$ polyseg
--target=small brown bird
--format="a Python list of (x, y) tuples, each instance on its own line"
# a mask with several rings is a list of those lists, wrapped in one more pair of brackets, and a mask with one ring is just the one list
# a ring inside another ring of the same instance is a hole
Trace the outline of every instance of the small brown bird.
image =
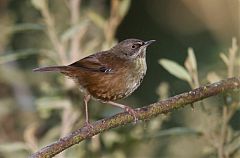
[(32, 71), (59, 72), (73, 79), (80, 87), (84, 94), (85, 116), (85, 125), (89, 126), (88, 111), (88, 102), (91, 97), (96, 99), (104, 103), (107, 103), (112, 105), (123, 109), (132, 115), (137, 122), (137, 118), (135, 112), (131, 107), (121, 104), (112, 101), (118, 100), (124, 98), (128, 96), (134, 91), (138, 88), (146, 73), (147, 68), (146, 63), (146, 48), (156, 40), (145, 41), (147, 42), (137, 39), (126, 39), (113, 47), (109, 50), (105, 51), (102, 51), (86, 57), (69, 65), (65, 66), (56, 66), (37, 68)]

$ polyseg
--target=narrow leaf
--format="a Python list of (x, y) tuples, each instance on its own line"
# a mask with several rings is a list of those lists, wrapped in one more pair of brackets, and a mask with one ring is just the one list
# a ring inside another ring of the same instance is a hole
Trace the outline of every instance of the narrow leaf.
[(120, 11), (119, 12), (121, 17), (124, 17), (128, 11), (130, 7), (131, 1), (132, 0), (124, 0), (122, 1), (121, 2), (120, 7)]
[(39, 51), (40, 50), (32, 49), (25, 49), (27, 50), (16, 51), (13, 53), (1, 56), (0, 57), (0, 64), (4, 64), (5, 63), (17, 60), (27, 57), (31, 55), (37, 54)]
[(47, 6), (47, 0), (31, 0), (32, 5), (36, 8), (36, 9), (41, 10), (45, 9)]
[(195, 70), (196, 72), (197, 68), (197, 64), (196, 59), (194, 52), (192, 48), (189, 48), (188, 51), (188, 60), (190, 63), (194, 71)]
[(220, 53), (220, 57), (227, 67), (228, 63), (229, 65), (229, 60), (227, 56), (223, 53)]
[(191, 82), (191, 78), (189, 74), (184, 67), (173, 61), (166, 59), (160, 59), (159, 62), (159, 64), (163, 66), (169, 73), (180, 79), (184, 80), (188, 82)]
[(207, 80), (211, 83), (212, 83), (222, 80), (222, 78), (215, 72), (209, 72), (207, 75)]
[(105, 27), (106, 21), (103, 17), (95, 12), (90, 10), (90, 11), (87, 12), (87, 15), (89, 18), (90, 19), (95, 23), (98, 27), (103, 28)]
[(0, 144), (0, 151), (5, 153), (8, 152), (14, 152), (23, 150), (27, 150), (29, 149), (27, 145), (25, 143), (21, 142), (15, 142), (13, 143), (8, 143)]
[(235, 152), (240, 150), (240, 136), (237, 137), (232, 140), (232, 142), (228, 143), (225, 148), (225, 150), (226, 152), (231, 154)]
[(177, 127), (173, 128), (164, 130), (161, 130), (157, 133), (153, 135), (151, 133), (151, 136), (147, 136), (147, 138), (152, 137), (156, 137), (171, 136), (184, 135), (188, 134), (187, 135), (191, 134), (194, 135), (201, 135), (201, 132), (197, 131), (196, 130), (184, 127)]
[(35, 31), (40, 31), (45, 29), (45, 26), (40, 24), (28, 23), (21, 23), (23, 24), (19, 24), (12, 27), (8, 30), (8, 33), (12, 33), (24, 31), (34, 30)]
[(70, 39), (77, 34), (82, 30), (88, 26), (88, 22), (86, 19), (84, 22), (84, 19), (81, 23), (73, 26), (68, 29), (61, 35), (61, 39), (62, 41), (66, 41)]

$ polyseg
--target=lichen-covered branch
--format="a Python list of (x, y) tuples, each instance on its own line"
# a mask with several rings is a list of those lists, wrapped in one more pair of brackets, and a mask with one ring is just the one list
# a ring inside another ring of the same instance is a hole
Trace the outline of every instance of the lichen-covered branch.
[[(211, 84), (197, 88), (188, 92), (183, 93), (155, 103), (149, 105), (144, 107), (135, 109), (137, 118), (140, 120), (148, 120), (160, 114), (169, 112), (170, 111), (193, 103), (208, 97), (216, 95), (220, 93), (225, 92), (231, 90), (240, 90), (240, 77), (234, 77)], [(120, 113), (108, 118), (103, 119), (95, 122), (91, 124), (93, 128), (89, 129), (83, 127), (75, 131), (53, 143), (41, 149), (37, 152), (31, 155), (30, 158), (50, 158), (54, 156), (68, 148), (76, 144), (77, 144), (86, 139), (110, 129), (113, 128), (125, 125), (125, 124), (133, 122), (134, 120), (133, 116), (125, 112), (124, 113)]]

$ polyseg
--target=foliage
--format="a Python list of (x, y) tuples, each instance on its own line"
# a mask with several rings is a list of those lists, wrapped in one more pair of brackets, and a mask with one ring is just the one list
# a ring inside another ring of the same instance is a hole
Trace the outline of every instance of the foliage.
[[(87, 2), (82, 0), (26, 0), (21, 2), (14, 0), (17, 6), (12, 5), (11, 11), (0, 12), (1, 23), (0, 50), (0, 149), (0, 157), (26, 157), (31, 153), (80, 127), (83, 119), (81, 106), (82, 100), (78, 90), (71, 81), (56, 74), (35, 74), (30, 70), (36, 66), (57, 65), (68, 64), (91, 53), (109, 48), (117, 42), (116, 35), (117, 29), (128, 11), (131, 4), (131, 0), (111, 0), (111, 4), (91, 1)], [(58, 157), (114, 157), (118, 158), (131, 157), (174, 157), (185, 155), (181, 157), (216, 157), (220, 158), (227, 157), (236, 158), (240, 156), (239, 131), (239, 108), (240, 104), (238, 92), (230, 92), (201, 102), (201, 108), (197, 107), (192, 110), (186, 108), (156, 118), (150, 121), (112, 130), (96, 136), (90, 140), (81, 143), (63, 153)], [(228, 77), (239, 75), (240, 68), (240, 57), (236, 39), (234, 37), (231, 47), (227, 53), (219, 53), (222, 61), (220, 68), (214, 66), (207, 74), (201, 75), (205, 72), (197, 65), (198, 61), (192, 48), (188, 48), (188, 54), (184, 66), (168, 59), (160, 59), (159, 63), (172, 75), (186, 82), (192, 89), (208, 82), (213, 82)], [(96, 119), (105, 117), (117, 112), (113, 109), (93, 101), (90, 107), (91, 118)], [(167, 98), (171, 93), (171, 83), (168, 81), (160, 83), (156, 93), (159, 99)], [(137, 105), (141, 103), (137, 98), (128, 100), (128, 103)], [(5, 3), (1, 1), (0, 7)], [(152, 79), (156, 76), (150, 74)], [(155, 69), (156, 75), (159, 70)], [(221, 61), (217, 57), (216, 61)]]
[[(198, 137), (207, 140), (206, 144), (209, 148), (207, 153), (205, 155), (216, 155), (220, 158), (231, 157), (239, 157), (240, 142), (235, 146), (236, 140), (238, 136), (239, 129), (235, 130), (232, 126), (230, 122), (237, 113), (240, 107), (240, 102), (239, 92), (234, 93), (230, 92), (223, 95), (224, 103), (219, 102), (220, 106), (212, 107), (211, 104), (214, 104), (208, 101), (202, 101), (202, 110), (198, 111), (199, 115), (204, 116), (204, 120), (202, 127), (197, 127), (201, 129), (197, 129), (200, 134)], [(161, 59), (159, 63), (168, 71), (173, 75), (183, 80), (187, 81), (192, 88), (195, 88), (199, 86), (199, 80), (198, 75), (197, 64), (195, 56), (192, 47), (188, 51), (188, 55), (185, 61), (185, 68), (172, 61), (164, 59)], [(228, 71), (227, 76), (220, 77), (217, 73), (213, 71), (207, 74), (206, 79), (207, 77), (208, 82), (212, 83), (222, 78), (229, 77), (233, 77), (235, 73), (236, 75), (239, 68), (239, 59), (238, 48), (236, 38), (233, 38), (232, 42), (232, 46), (229, 50), (228, 54), (220, 53), (220, 56)], [(231, 145), (231, 150), (227, 149)], [(192, 77), (189, 81), (188, 76)], [(210, 122), (206, 121), (208, 120), (213, 120)]]

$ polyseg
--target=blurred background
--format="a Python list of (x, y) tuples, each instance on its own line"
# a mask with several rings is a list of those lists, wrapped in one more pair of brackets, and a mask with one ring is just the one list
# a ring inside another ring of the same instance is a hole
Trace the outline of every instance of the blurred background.
[[(20, 0), (0, 0), (0, 158), (26, 157), (31, 153), (81, 127), (84, 119), (82, 101), (82, 97), (74, 83), (60, 74), (33, 73), (32, 69), (37, 67), (44, 66), (69, 64), (94, 52), (108, 49), (118, 42), (127, 38), (138, 38), (144, 40), (158, 40), (148, 48), (147, 59), (148, 71), (140, 88), (131, 96), (119, 102), (136, 107), (140, 107), (189, 90), (196, 87), (240, 74), (240, 57), (238, 48), (240, 20), (240, 0), (151, 0)], [(240, 98), (239, 91), (231, 91), (194, 104), (194, 110), (189, 106), (138, 124), (114, 129), (103, 133), (72, 147), (56, 157), (63, 158), (87, 157), (118, 158), (156, 158), (240, 158), (240, 152)], [(90, 101), (90, 117), (92, 121), (110, 116), (121, 111), (110, 106)]]

